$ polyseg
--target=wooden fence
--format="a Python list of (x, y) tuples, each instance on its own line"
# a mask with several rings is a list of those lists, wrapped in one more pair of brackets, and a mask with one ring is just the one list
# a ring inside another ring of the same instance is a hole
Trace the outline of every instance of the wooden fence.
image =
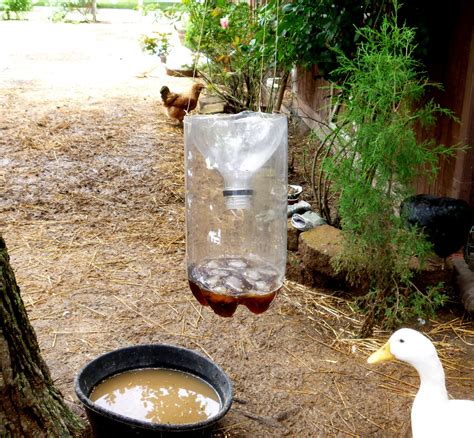
[[(443, 19), (443, 25), (440, 29), (442, 39), (436, 51), (436, 59), (426, 66), (430, 79), (443, 85), (444, 91), (432, 95), (443, 106), (452, 110), (459, 120), (459, 123), (442, 117), (431, 132), (418, 132), (420, 138), (434, 138), (438, 144), (453, 145), (466, 145), (465, 149), (449, 159), (442, 159), (439, 164), (440, 169), (435, 181), (431, 182), (424, 179), (417, 181), (415, 188), (417, 193), (427, 193), (464, 199), (474, 207), (473, 171), (474, 165), (474, 0), (455, 0), (442, 6), (450, 10), (438, 10)], [(328, 120), (329, 111), (328, 98), (331, 94), (329, 84), (320, 78), (318, 70), (315, 65), (311, 70), (296, 68), (293, 74), (293, 92), (296, 97), (293, 110), (298, 113), (310, 128), (319, 127), (318, 120)]]

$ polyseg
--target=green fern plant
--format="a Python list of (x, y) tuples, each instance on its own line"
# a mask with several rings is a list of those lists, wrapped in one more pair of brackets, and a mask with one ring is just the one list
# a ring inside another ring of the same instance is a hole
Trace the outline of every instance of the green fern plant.
[[(352, 59), (339, 52), (337, 76), (346, 78), (337, 88), (343, 105), (334, 129), (324, 143), (331, 146), (321, 161), (324, 171), (331, 182), (331, 190), (338, 195), (337, 207), (344, 239), (343, 249), (334, 262), (336, 269), (345, 272), (352, 283), (367, 281), (371, 292), (365, 298), (366, 319), (361, 335), (369, 335), (376, 320), (398, 321), (402, 314), (389, 303), (395, 297), (401, 299), (400, 291), (409, 288), (413, 273), (412, 258), (416, 255), (421, 266), (431, 247), (417, 230), (406, 229), (397, 213), (401, 200), (410, 194), (413, 183), (421, 174), (432, 176), (436, 174), (439, 157), (452, 152), (452, 148), (434, 145), (432, 141), (418, 141), (415, 128), (432, 125), (440, 114), (451, 116), (451, 112), (424, 98), (427, 88), (433, 86), (419, 72), (421, 67), (412, 55), (416, 47), (414, 29), (398, 25), (396, 16), (384, 19), (379, 30), (366, 27), (357, 30), (361, 43)], [(395, 313), (385, 314), (386, 309), (392, 309)]]

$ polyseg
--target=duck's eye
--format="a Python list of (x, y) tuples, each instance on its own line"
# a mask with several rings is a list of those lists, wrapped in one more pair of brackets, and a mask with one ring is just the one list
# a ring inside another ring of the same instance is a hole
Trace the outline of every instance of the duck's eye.
[(399, 341), (400, 343), (404, 343), (405, 342), (404, 339), (400, 339)]

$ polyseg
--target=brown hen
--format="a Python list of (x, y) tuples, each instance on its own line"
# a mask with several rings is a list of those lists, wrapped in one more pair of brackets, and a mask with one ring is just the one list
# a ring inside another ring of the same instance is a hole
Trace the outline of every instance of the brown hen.
[(199, 96), (201, 91), (205, 86), (196, 82), (187, 92), (179, 93), (173, 93), (167, 86), (163, 86), (160, 90), (161, 97), (164, 105), (166, 108), (168, 116), (171, 118), (182, 122), (186, 114), (196, 108)]

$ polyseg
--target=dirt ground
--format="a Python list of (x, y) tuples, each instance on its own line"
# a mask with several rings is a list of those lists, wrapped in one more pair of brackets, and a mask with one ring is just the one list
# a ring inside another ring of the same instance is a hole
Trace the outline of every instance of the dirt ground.
[[(83, 365), (96, 356), (113, 349), (139, 343), (173, 343), (200, 351), (220, 364), (234, 382), (235, 399), (229, 414), (221, 421), (215, 436), (238, 437), (384, 437), (409, 436), (409, 410), (419, 381), (414, 370), (400, 363), (376, 366), (366, 365), (367, 356), (388, 334), (377, 330), (374, 339), (361, 340), (353, 337), (361, 322), (343, 299), (289, 281), (268, 311), (258, 316), (240, 307), (232, 319), (221, 318), (197, 303), (188, 288), (185, 269), (183, 161), (183, 132), (165, 117), (158, 92), (163, 83), (180, 90), (190, 84), (190, 79), (167, 77), (160, 63), (139, 51), (138, 38), (154, 25), (136, 14), (117, 14), (110, 20), (95, 24), (52, 24), (42, 20), (0, 22), (0, 208), (0, 232), (4, 235), (26, 307), (38, 336), (42, 352), (58, 387), (70, 403), (81, 410), (74, 393), (72, 380)], [(436, 341), (446, 369), (449, 392), (456, 398), (472, 398), (474, 387), (474, 325), (459, 312), (445, 313), (442, 323), (429, 322), (421, 328)]]

